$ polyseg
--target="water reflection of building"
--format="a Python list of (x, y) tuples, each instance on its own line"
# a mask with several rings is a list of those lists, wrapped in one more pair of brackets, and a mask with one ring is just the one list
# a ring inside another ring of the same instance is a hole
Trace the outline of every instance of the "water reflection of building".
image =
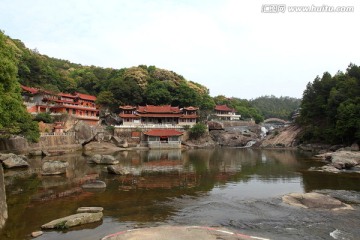
[(8, 217), (7, 205), (6, 200), (6, 196), (4, 180), (4, 175), (2, 166), (0, 164), (0, 230), (5, 224), (6, 220)]

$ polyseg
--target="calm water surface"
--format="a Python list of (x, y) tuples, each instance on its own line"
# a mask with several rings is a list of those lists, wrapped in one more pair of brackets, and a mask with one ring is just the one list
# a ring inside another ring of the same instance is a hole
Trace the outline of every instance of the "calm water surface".
[[(360, 178), (355, 175), (344, 174), (340, 175), (332, 175), (305, 171), (311, 166), (322, 164), (312, 161), (308, 156), (295, 151), (274, 150), (228, 149), (205, 149), (207, 150), (171, 151), (130, 151), (113, 153), (123, 166), (132, 167), (134, 175), (122, 176), (108, 174), (104, 166), (88, 164), (86, 155), (77, 154), (31, 159), (31, 168), (27, 170), (10, 170), (0, 171), (0, 209), (3, 213), (7, 210), (8, 218), (2, 227), (0, 218), (0, 239), (30, 239), (29, 233), (39, 230), (41, 225), (55, 219), (76, 213), (77, 207), (88, 206), (100, 206), (104, 208), (104, 218), (102, 222), (82, 226), (62, 231), (46, 231), (39, 239), (99, 239), (108, 234), (132, 228), (166, 225), (200, 225), (225, 227), (238, 232), (274, 239), (360, 239), (360, 213), (358, 205), (354, 205), (355, 211), (336, 212), (317, 210), (300, 209), (281, 203), (281, 196), (291, 192), (305, 192), (328, 189), (333, 191), (346, 190), (341, 192), (360, 198)], [(41, 163), (47, 160), (65, 160), (70, 163), (66, 175), (60, 176), (40, 176)], [(99, 179), (107, 183), (106, 189), (101, 191), (84, 191), (80, 185), (91, 179)], [(5, 189), (4, 184), (6, 191), (6, 203), (4, 204)]]

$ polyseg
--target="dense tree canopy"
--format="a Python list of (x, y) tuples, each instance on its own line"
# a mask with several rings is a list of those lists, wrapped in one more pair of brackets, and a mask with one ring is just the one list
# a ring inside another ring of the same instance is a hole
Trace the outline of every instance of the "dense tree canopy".
[(118, 105), (143, 105), (147, 104), (162, 105), (169, 104), (180, 107), (191, 106), (200, 107), (200, 120), (205, 120), (209, 114), (213, 111), (215, 104), (226, 104), (241, 114), (243, 119), (253, 119), (258, 123), (269, 117), (288, 118), (291, 112), (295, 110), (298, 105), (296, 99), (288, 98), (262, 97), (251, 101), (237, 98), (228, 98), (224, 96), (211, 97), (207, 88), (200, 84), (187, 80), (182, 76), (172, 71), (161, 69), (154, 66), (141, 65), (134, 67), (117, 69), (96, 67), (97, 66), (83, 66), (79, 64), (75, 64), (68, 61), (49, 57), (41, 54), (36, 50), (30, 50), (19, 40), (8, 39), (17, 50), (18, 61), (15, 65), (18, 69), (18, 79), (21, 84), (33, 87), (38, 87), (56, 92), (79, 92), (94, 95), (98, 97), (97, 103), (101, 105), (104, 109), (108, 109), (113, 112), (118, 112)]
[(256, 98), (250, 101), (250, 104), (261, 112), (265, 119), (270, 118), (278, 118), (286, 120), (290, 120), (294, 111), (300, 106), (301, 100), (296, 98), (286, 97), (264, 96)]
[(39, 137), (39, 132), (37, 123), (32, 120), (31, 115), (27, 112), (25, 107), (23, 104), (20, 92), (20, 87), (16, 77), (18, 69), (17, 70), (16, 46), (12, 45), (10, 40), (0, 31), (0, 136), (5, 137), (14, 134), (19, 134), (23, 135), (32, 141), (37, 141)]
[(326, 71), (322, 77), (316, 77), (312, 83), (308, 83), (303, 95), (303, 99), (301, 105), (301, 115), (298, 122), (306, 128), (302, 137), (303, 141), (338, 143), (342, 143), (349, 144), (355, 141), (360, 142), (360, 68), (354, 64), (350, 64), (345, 73), (339, 72), (333, 77)]

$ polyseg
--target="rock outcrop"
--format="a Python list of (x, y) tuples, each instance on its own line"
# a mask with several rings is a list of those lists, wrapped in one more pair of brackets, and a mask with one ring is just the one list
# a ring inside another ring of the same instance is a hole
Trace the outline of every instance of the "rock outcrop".
[(45, 224), (40, 227), (43, 229), (64, 229), (76, 226), (94, 222), (101, 221), (103, 217), (103, 213), (101, 212), (98, 212), (94, 213), (79, 213), (62, 218), (57, 219)]
[(317, 168), (313, 167), (308, 170), (315, 171), (328, 172), (332, 173), (349, 172), (349, 171), (354, 172), (359, 172), (360, 174), (360, 152), (354, 151), (336, 151), (338, 152), (333, 152), (315, 155), (315, 158), (322, 160), (325, 162), (328, 162), (328, 164)]
[(90, 162), (97, 164), (112, 165), (120, 163), (118, 162), (120, 161), (116, 160), (115, 159), (113, 156), (109, 155), (105, 155), (95, 154), (97, 155), (93, 155), (90, 159)]
[(257, 135), (252, 133), (248, 133), (244, 135), (243, 133), (235, 131), (214, 130), (210, 132), (210, 134), (212, 138), (217, 144), (221, 146), (234, 147), (242, 147), (246, 146), (248, 142), (252, 141), (255, 139), (257, 139)]
[(10, 168), (14, 168), (29, 167), (29, 165), (27, 161), (28, 160), (25, 156), (21, 155), (18, 155), (10, 153), (11, 154), (1, 154), (0, 157), (0, 162), (2, 162), (3, 166), (8, 169)]
[(42, 164), (42, 175), (54, 175), (65, 174), (68, 166), (70, 165), (66, 162), (58, 161), (47, 161)]
[(286, 127), (282, 129), (276, 129), (269, 133), (262, 142), (261, 147), (267, 148), (286, 147), (295, 147), (296, 145), (296, 138), (299, 133), (300, 133), (301, 129), (301, 128), (295, 125), (291, 125), (293, 126)]
[(353, 210), (353, 208), (349, 205), (342, 202), (341, 201), (329, 196), (314, 192), (310, 192), (312, 193), (293, 193), (286, 195), (282, 197), (283, 202), (294, 206), (305, 208), (327, 209), (330, 210)]

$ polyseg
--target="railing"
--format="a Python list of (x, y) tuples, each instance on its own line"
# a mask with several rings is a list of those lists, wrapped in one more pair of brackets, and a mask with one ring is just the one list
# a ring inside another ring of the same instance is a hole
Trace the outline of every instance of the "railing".
[(53, 132), (51, 133), (40, 133), (41, 136), (75, 136), (75, 132), (61, 133), (57, 133)]
[(118, 128), (132, 128), (149, 129), (153, 128), (168, 129), (183, 129), (184, 127), (184, 126), (168, 124), (141, 124), (137, 125), (116, 125), (113, 127)]

